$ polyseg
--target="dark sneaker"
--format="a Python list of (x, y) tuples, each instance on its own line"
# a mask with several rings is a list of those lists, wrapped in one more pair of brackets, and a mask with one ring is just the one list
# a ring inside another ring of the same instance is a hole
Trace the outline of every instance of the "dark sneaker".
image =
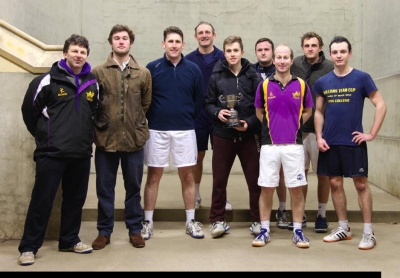
[(281, 211), (278, 209), (276, 214), (277, 224), (278, 228), (283, 229), (287, 229), (289, 224), (288, 219), (289, 221), (289, 212), (288, 212), (285, 210)]
[[(303, 229), (305, 227), (307, 227), (307, 218), (305, 214), (303, 217), (302, 225)], [(290, 222), (288, 226), (289, 231), (290, 230), (293, 230), (294, 226), (293, 228), (293, 222)]]
[(318, 233), (326, 233), (328, 229), (329, 224), (326, 217), (323, 217), (319, 215), (316, 217), (315, 228), (315, 232)]

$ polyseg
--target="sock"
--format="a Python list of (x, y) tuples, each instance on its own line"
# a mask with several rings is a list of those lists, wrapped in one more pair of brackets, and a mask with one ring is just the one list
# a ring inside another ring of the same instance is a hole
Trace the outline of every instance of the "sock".
[(302, 229), (302, 223), (300, 222), (293, 222), (293, 232), (297, 229), (303, 230)]
[(372, 223), (364, 223), (363, 233), (366, 234), (370, 234), (374, 233), (372, 231)]
[(285, 210), (286, 210), (286, 202), (279, 202), (279, 211), (282, 212)]
[(194, 209), (185, 210), (186, 214), (186, 223), (187, 225), (190, 221), (195, 219), (195, 209), (193, 208)]
[(318, 203), (318, 215), (319, 215), (324, 218), (326, 217), (326, 211), (327, 203)]
[(266, 229), (269, 233), (270, 229), (270, 221), (268, 220), (266, 221), (261, 221), (261, 228), (264, 229)]
[(339, 226), (343, 228), (345, 231), (349, 231), (348, 222), (347, 218), (346, 220), (341, 221), (337, 221), (339, 222)]
[(153, 224), (153, 216), (154, 210), (150, 211), (146, 211), (146, 209), (144, 212), (145, 216), (145, 220), (148, 220), (149, 221), (152, 226)]
[(195, 188), (196, 196), (197, 196), (201, 198), (199, 190), (200, 184), (201, 183), (195, 183)]

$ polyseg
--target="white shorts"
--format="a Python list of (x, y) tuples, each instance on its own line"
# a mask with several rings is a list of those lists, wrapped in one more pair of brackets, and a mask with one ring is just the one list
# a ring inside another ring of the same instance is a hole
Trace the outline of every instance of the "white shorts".
[(282, 165), (285, 181), (285, 185), (289, 188), (307, 185), (307, 182), (305, 177), (304, 160), (304, 153), (303, 146), (298, 144), (289, 144), (285, 145), (262, 145), (260, 152), (260, 171), (258, 181), (258, 185), (264, 187), (278, 187), (279, 183), (279, 174), (281, 166)]
[(302, 135), (303, 135), (303, 139), (304, 157), (305, 163), (304, 165), (306, 170), (310, 169), (310, 161), (313, 172), (317, 173), (318, 158), (319, 152), (317, 146), (316, 136), (315, 133), (311, 133), (303, 132)]
[(171, 155), (172, 161), (176, 168), (196, 165), (197, 161), (197, 147), (195, 130), (173, 131), (165, 131), (149, 130), (150, 136), (144, 147), (144, 161), (146, 166), (155, 167), (165, 167), (169, 166), (170, 155)]

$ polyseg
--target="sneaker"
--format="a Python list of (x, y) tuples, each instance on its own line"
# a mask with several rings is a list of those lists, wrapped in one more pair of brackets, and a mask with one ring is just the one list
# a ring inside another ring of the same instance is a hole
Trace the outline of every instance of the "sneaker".
[(251, 234), (255, 235), (258, 235), (260, 233), (261, 229), (261, 222), (253, 222), (251, 225), (251, 227), (249, 229), (251, 233)]
[(228, 198), (226, 201), (225, 211), (226, 210), (231, 211), (232, 210), (232, 206)]
[(270, 232), (263, 228), (258, 235), (254, 238), (252, 242), (252, 246), (257, 247), (261, 247), (265, 246), (266, 243), (270, 242)]
[(204, 238), (204, 233), (201, 227), (202, 227), (202, 225), (201, 223), (196, 221), (193, 219), (186, 225), (186, 233), (190, 235), (192, 237), (197, 239)]
[(308, 238), (304, 236), (303, 231), (300, 229), (296, 229), (295, 231), (294, 229), (292, 240), (296, 245), (297, 247), (302, 248), (309, 248), (309, 240)]
[(350, 227), (349, 226), (349, 231), (345, 231), (342, 227), (339, 227), (339, 228), (332, 230), (330, 235), (324, 237), (323, 240), (325, 242), (336, 242), (342, 240), (350, 240), (352, 239), (352, 235)]
[(321, 217), (323, 216), (319, 215), (316, 217), (315, 228), (315, 232), (318, 233), (326, 233), (328, 229), (329, 223), (326, 218), (327, 217)]
[(201, 202), (202, 199), (201, 199), (200, 195), (197, 195), (196, 193), (195, 208), (196, 210), (200, 209), (202, 207)]
[[(276, 214), (277, 224), (278, 228), (283, 229), (287, 229), (289, 224), (288, 220), (290, 215), (289, 216), (289, 212), (285, 210), (281, 211), (278, 209)], [(292, 228), (293, 230), (293, 227)]]
[(362, 240), (361, 241), (358, 247), (361, 250), (368, 250), (374, 248), (375, 245), (377, 244), (376, 239), (374, 235), (374, 233), (370, 234), (363, 234)]
[(73, 252), (81, 254), (93, 252), (93, 248), (92, 247), (81, 242), (80, 242), (78, 243), (72, 247), (64, 249), (59, 249), (59, 251), (66, 252)]
[(30, 251), (26, 252), (22, 252), (18, 260), (19, 265), (25, 266), (30, 265), (32, 265), (35, 261), (35, 256), (33, 252)]
[[(302, 225), (303, 228), (307, 227), (307, 218), (305, 214), (304, 214), (303, 218)], [(293, 230), (294, 226), (293, 228), (293, 222), (290, 222), (288, 225), (288, 229), (291, 230)]]
[(227, 232), (230, 228), (226, 223), (227, 222), (221, 221), (216, 221), (209, 227), (213, 238), (216, 238), (222, 235)]
[(148, 240), (153, 234), (153, 226), (151, 225), (149, 220), (146, 220), (142, 222), (142, 227), (141, 234), (144, 240)]

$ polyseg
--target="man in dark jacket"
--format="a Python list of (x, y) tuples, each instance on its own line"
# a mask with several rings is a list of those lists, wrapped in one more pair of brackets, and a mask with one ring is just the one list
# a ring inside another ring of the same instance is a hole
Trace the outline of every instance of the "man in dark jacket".
[(86, 199), (89, 179), (94, 131), (93, 120), (96, 112), (98, 100), (98, 85), (94, 76), (90, 73), (91, 67), (86, 61), (89, 54), (89, 42), (85, 37), (73, 34), (65, 41), (63, 52), (64, 58), (53, 64), (50, 71), (34, 79), (29, 86), (22, 104), (22, 115), (28, 130), (35, 138), (36, 146), (34, 153), (34, 159), (36, 163), (36, 170), (35, 181), (25, 223), (24, 232), (18, 249), (21, 254), (18, 261), (19, 265), (30, 265), (34, 263), (36, 254), (43, 243), (54, 200), (59, 186), (62, 181), (62, 190), (61, 223), (58, 247), (60, 251), (80, 253), (92, 253), (92, 247), (82, 243), (78, 235), (80, 230), (81, 224), (82, 209)]
[[(291, 72), (295, 75), (305, 80), (308, 84), (311, 89), (317, 80), (322, 76), (333, 70), (334, 66), (332, 61), (326, 59), (322, 50), (324, 44), (322, 39), (316, 32), (306, 32), (301, 38), (301, 46), (304, 54), (295, 58), (291, 67)], [(301, 127), (303, 139), (303, 144), (305, 159), (305, 171), (306, 178), (311, 164), (314, 174), (317, 171), (318, 151), (314, 125), (314, 118), (315, 106), (313, 107), (311, 117)], [(326, 209), (329, 198), (330, 187), (329, 178), (325, 176), (318, 175), (318, 189), (318, 212), (315, 223), (315, 232), (320, 233), (326, 233), (329, 225), (326, 216)], [(306, 203), (306, 199), (308, 186), (303, 186), (303, 193)], [(303, 227), (306, 227), (306, 215), (303, 216)], [(288, 224), (288, 229), (293, 230), (293, 224), (292, 222)], [(315, 95), (313, 92), (312, 96), (314, 105), (315, 103)]]
[[(249, 192), (250, 213), (254, 220), (250, 228), (251, 233), (258, 234), (260, 230), (260, 215), (258, 202), (261, 190), (257, 183), (259, 172), (259, 154), (261, 125), (255, 114), (254, 102), (256, 89), (262, 78), (256, 71), (254, 65), (247, 60), (243, 58), (244, 51), (241, 36), (229, 36), (224, 40), (223, 49), (226, 60), (218, 62), (215, 66), (209, 82), (205, 103), (205, 111), (212, 118), (214, 129), (213, 140), (214, 144), (212, 161), (213, 181), (212, 201), (209, 219), (211, 223), (210, 230), (214, 238), (221, 236), (231, 228), (225, 223), (226, 211), (225, 207), (226, 199), (226, 191), (229, 175), (236, 156), (238, 156), (246, 179)], [(226, 106), (227, 95), (237, 95), (237, 101), (235, 108), (240, 124), (231, 128), (227, 127), (227, 123), (231, 122), (232, 116), (231, 109)]]
[(150, 106), (152, 85), (150, 73), (144, 66), (140, 65), (130, 53), (135, 37), (133, 31), (126, 25), (116, 24), (111, 29), (107, 40), (112, 50), (108, 56), (106, 62), (94, 68), (92, 72), (96, 77), (99, 83), (99, 93), (100, 97), (98, 113), (95, 129), (95, 146), (96, 190), (98, 201), (98, 210), (97, 225), (98, 235), (91, 245), (96, 250), (102, 249), (111, 242), (114, 225), (115, 191), (118, 170), (121, 166), (124, 183), (125, 195), (124, 206), (125, 204), (124, 217), (125, 225), (128, 231), (129, 242), (136, 248), (145, 248), (145, 241), (141, 234), (142, 230), (143, 212), (141, 204), (141, 189), (144, 166), (144, 146), (149, 136), (148, 126), (145, 114)]

